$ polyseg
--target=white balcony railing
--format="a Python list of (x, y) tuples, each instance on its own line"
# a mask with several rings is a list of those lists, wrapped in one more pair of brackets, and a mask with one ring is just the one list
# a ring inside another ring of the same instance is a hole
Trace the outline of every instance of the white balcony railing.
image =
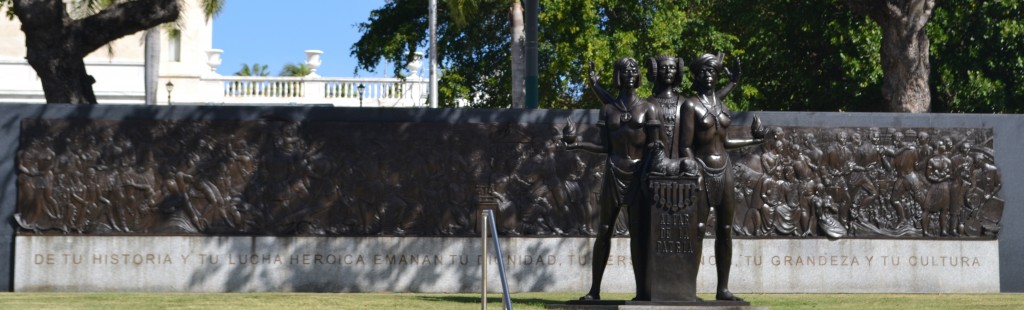
[[(319, 77), (259, 77), (237, 76), (208, 76), (201, 79), (206, 90), (205, 102), (213, 104), (265, 104), (269, 105), (290, 104), (330, 104), (336, 106), (359, 107), (425, 107), (429, 81), (416, 77), (404, 79), (394, 78), (341, 78)], [(358, 85), (363, 85), (364, 89), (361, 100), (358, 90)]]

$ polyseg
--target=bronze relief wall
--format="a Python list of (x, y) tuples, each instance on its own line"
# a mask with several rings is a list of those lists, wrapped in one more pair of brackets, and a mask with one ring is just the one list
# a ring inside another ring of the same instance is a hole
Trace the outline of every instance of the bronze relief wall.
[[(478, 208), (496, 208), (501, 234), (543, 236), (593, 236), (603, 158), (590, 153), (565, 151), (557, 146), (563, 124), (527, 123), (454, 123), (293, 121), (278, 119), (239, 121), (129, 121), (24, 119), (17, 161), (17, 212), (15, 219), (21, 234), (180, 235), (298, 235), (351, 236), (378, 235), (475, 236)], [(978, 128), (779, 127), (773, 130), (763, 146), (731, 153), (739, 203), (733, 228), (740, 237), (800, 238), (804, 237), (857, 238), (933, 237), (938, 238), (993, 238), (998, 233), (1003, 206), (1000, 171), (994, 161), (993, 130)], [(581, 135), (597, 135), (595, 127), (579, 123)], [(623, 215), (618, 226), (622, 234), (626, 223)]]
[(990, 129), (955, 128), (949, 129), (921, 128), (823, 128), (779, 127), (773, 129), (767, 142), (759, 148), (731, 154), (736, 166), (736, 186), (739, 203), (734, 230), (737, 235), (756, 237), (800, 237), (823, 236), (832, 238), (869, 237), (995, 238), (1005, 202), (997, 195), (1002, 187), (1000, 172), (994, 162), (993, 133)]

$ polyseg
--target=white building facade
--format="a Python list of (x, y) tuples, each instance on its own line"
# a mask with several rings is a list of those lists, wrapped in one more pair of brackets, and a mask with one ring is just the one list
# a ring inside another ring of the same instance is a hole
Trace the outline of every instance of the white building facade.
[[(421, 62), (415, 62), (408, 67), (413, 76), (405, 79), (391, 78), (368, 78), (322, 77), (314, 73), (304, 77), (245, 77), (220, 75), (217, 71), (224, 50), (213, 49), (213, 21), (207, 19), (199, 9), (199, 0), (183, 0), (180, 20), (172, 26), (161, 26), (159, 77), (157, 93), (154, 104), (251, 105), (284, 105), (319, 104), (343, 107), (426, 107), (427, 81), (417, 74)], [(143, 31), (113, 41), (108, 48), (101, 48), (85, 57), (87, 72), (97, 80), (93, 88), (99, 104), (146, 104), (144, 80), (145, 57)], [(46, 103), (39, 77), (26, 61), (25, 37), (18, 19), (0, 18), (0, 103)], [(306, 65), (314, 69), (320, 66), (320, 51), (308, 49)], [(65, 1), (74, 17), (76, 1)]]

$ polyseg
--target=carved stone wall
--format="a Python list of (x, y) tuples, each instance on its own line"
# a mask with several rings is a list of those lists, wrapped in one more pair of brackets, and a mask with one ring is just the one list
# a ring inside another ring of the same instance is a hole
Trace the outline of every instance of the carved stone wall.
[[(16, 221), (23, 234), (180, 235), (301, 235), (356, 236), (369, 235), (476, 236), (477, 209), (496, 208), (500, 232), (509, 235), (593, 236), (603, 156), (558, 149), (560, 123), (455, 123), (295, 121), (272, 119), (241, 121), (201, 121), (149, 120), (140, 121), (24, 119), (18, 157), (18, 193)], [(1004, 202), (998, 195), (1002, 182), (994, 160), (992, 129), (966, 128), (777, 127), (763, 146), (732, 152), (738, 200), (734, 234), (746, 237), (884, 237), (993, 238), (998, 232)], [(581, 124), (579, 130), (588, 139), (597, 141), (597, 127)], [(626, 219), (622, 216), (617, 229), (623, 234)], [(736, 125), (736, 135), (748, 130)]]

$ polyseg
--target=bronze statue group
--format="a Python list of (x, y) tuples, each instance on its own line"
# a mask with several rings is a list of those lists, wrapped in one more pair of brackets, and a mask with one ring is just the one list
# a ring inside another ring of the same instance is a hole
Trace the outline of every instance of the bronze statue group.
[[(638, 301), (651, 300), (647, 274), (647, 246), (640, 231), (649, 230), (640, 213), (651, 204), (641, 194), (642, 175), (652, 173), (671, 173), (692, 175), (698, 178), (703, 205), (698, 206), (698, 220), (702, 227), (712, 211), (717, 220), (715, 226), (715, 252), (718, 283), (715, 298), (719, 300), (742, 300), (729, 292), (728, 283), (732, 254), (732, 230), (736, 200), (733, 176), (728, 150), (761, 143), (767, 132), (756, 117), (751, 127), (752, 139), (730, 139), (727, 132), (733, 118), (722, 100), (736, 87), (741, 75), (739, 61), (735, 61), (734, 72), (725, 67), (721, 55), (704, 54), (688, 64), (692, 75), (691, 96), (686, 96), (679, 90), (685, 63), (682, 59), (669, 56), (651, 57), (646, 64), (646, 79), (653, 84), (651, 98), (640, 98), (636, 90), (641, 84), (640, 64), (632, 58), (622, 58), (614, 63), (613, 84), (618, 88), (618, 96), (614, 97), (598, 85), (599, 79), (592, 63), (589, 78), (594, 90), (604, 103), (599, 115), (600, 141), (583, 141), (577, 136), (563, 136), (566, 149), (573, 150), (579, 149), (607, 155), (600, 199), (599, 223), (593, 251), (592, 287), (582, 300), (598, 300), (604, 271), (609, 254), (615, 220), (621, 208), (627, 207), (631, 235), (631, 251)], [(724, 87), (716, 88), (720, 73), (728, 77), (729, 82)]]
[[(732, 253), (732, 235), (808, 237), (890, 237), (913, 236), (953, 238), (982, 238), (997, 235), (1004, 202), (997, 195), (1001, 187), (1000, 173), (994, 162), (991, 131), (959, 128), (797, 128), (765, 128), (755, 115), (749, 129), (752, 139), (731, 139), (728, 134), (732, 119), (723, 99), (735, 88), (741, 77), (738, 59), (732, 72), (725, 67), (721, 55), (705, 54), (690, 62), (687, 69), (692, 75), (689, 97), (680, 90), (684, 60), (669, 56), (650, 57), (645, 64), (646, 80), (653, 84), (651, 97), (641, 99), (636, 91), (641, 84), (641, 64), (630, 57), (614, 62), (613, 83), (618, 90), (617, 98), (601, 87), (592, 63), (589, 77), (593, 90), (604, 103), (598, 123), (600, 141), (582, 141), (569, 122), (561, 140), (567, 150), (583, 150), (606, 155), (599, 202), (599, 221), (593, 251), (592, 287), (582, 300), (598, 300), (617, 216), (626, 207), (633, 267), (637, 289), (635, 301), (651, 300), (652, 288), (650, 258), (650, 209), (658, 206), (645, 187), (649, 175), (683, 175), (695, 178), (699, 184), (696, 220), (699, 235), (714, 235), (717, 278), (716, 300), (739, 300), (728, 287)], [(715, 88), (721, 73), (729, 79), (725, 87)], [(760, 144), (760, 148), (743, 148)]]

